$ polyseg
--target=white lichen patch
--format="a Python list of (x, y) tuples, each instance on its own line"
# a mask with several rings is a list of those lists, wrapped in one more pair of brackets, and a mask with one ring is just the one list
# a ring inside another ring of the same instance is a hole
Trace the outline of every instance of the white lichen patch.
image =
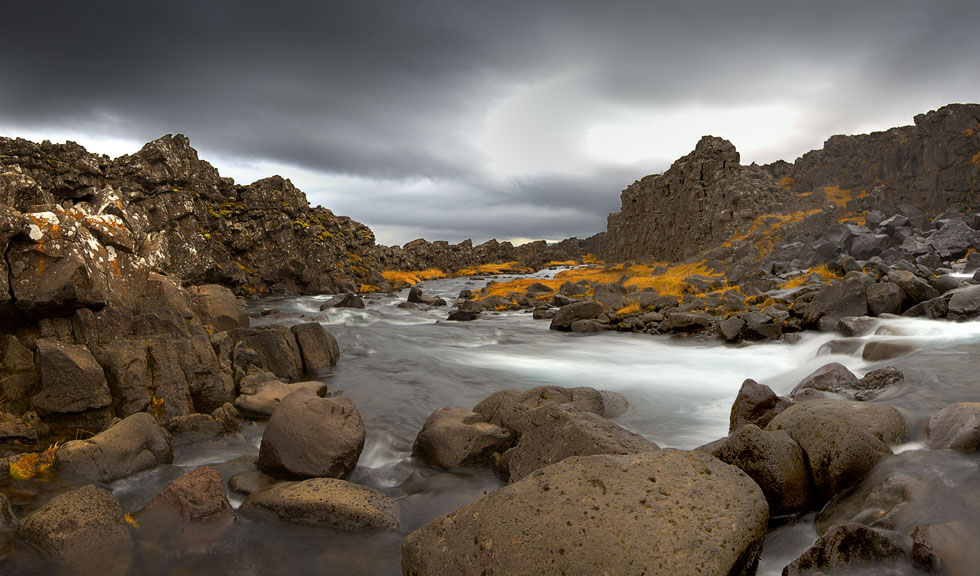
[(113, 246), (107, 246), (105, 247), (108, 257), (108, 261), (111, 262), (116, 260), (117, 256), (117, 254)]
[(35, 224), (30, 224), (28, 227), (28, 235), (33, 241), (37, 242), (41, 240), (44, 236), (43, 232), (40, 227)]

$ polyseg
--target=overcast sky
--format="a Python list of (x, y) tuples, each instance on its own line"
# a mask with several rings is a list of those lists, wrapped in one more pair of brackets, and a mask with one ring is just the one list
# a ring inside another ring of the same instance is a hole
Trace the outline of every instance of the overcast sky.
[(619, 209), (619, 191), (638, 178), (663, 170), (707, 133), (731, 139), (745, 163), (793, 159), (837, 133), (859, 133), (911, 123), (913, 115), (953, 102), (980, 102), (980, 3), (974, 0), (795, 2), (791, 0), (740, 2), (409, 1), (306, 2), (217, 0), (117, 1), (6, 2), (0, 22), (0, 135), (78, 142), (95, 152), (118, 156), (166, 133), (185, 133), (204, 158), (243, 184), (277, 173), (289, 178), (316, 203), (369, 224), (383, 244), (403, 243), (414, 238), (458, 240), (583, 238), (604, 229), (606, 213)]

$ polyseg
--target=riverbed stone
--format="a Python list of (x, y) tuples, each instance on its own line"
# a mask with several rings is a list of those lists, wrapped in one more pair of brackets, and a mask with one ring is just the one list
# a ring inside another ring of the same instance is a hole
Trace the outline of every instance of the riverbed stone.
[(735, 430), (747, 424), (754, 424), (760, 427), (765, 427), (775, 415), (792, 405), (792, 402), (778, 396), (767, 386), (758, 383), (751, 379), (745, 379), (737, 395), (730, 414), (730, 432)]
[(802, 576), (820, 573), (825, 570), (834, 573), (844, 570), (850, 571), (878, 567), (884, 569), (883, 563), (894, 562), (905, 558), (905, 551), (902, 541), (895, 535), (859, 524), (845, 524), (835, 526), (822, 535), (813, 546), (783, 569), (783, 576)]
[(334, 367), (338, 362), (340, 355), (339, 345), (334, 337), (318, 322), (311, 322), (292, 326), (291, 328), (299, 348), (304, 371), (309, 374), (313, 374)]
[(703, 453), (667, 449), (643, 454), (576, 456), (545, 468), (428, 523), (407, 537), (402, 548), (402, 569), (405, 576), (432, 576), (470, 574), (697, 574), (742, 575), (754, 574), (766, 530), (768, 507), (761, 489), (741, 471)]
[(602, 416), (605, 411), (604, 399), (600, 391), (587, 387), (565, 388), (557, 386), (538, 386), (523, 392), (509, 389), (496, 392), (476, 405), (473, 410), (483, 415), (487, 422), (506, 427), (520, 434), (528, 427), (531, 413), (545, 402), (554, 402), (560, 404), (573, 404), (585, 410)]
[(974, 318), (980, 313), (980, 285), (972, 285), (952, 291), (948, 303), (947, 313), (952, 320), (962, 321)]
[(243, 332), (244, 343), (256, 352), (260, 365), (280, 378), (288, 380), (293, 380), (303, 375), (303, 363), (299, 347), (292, 331), (282, 326), (270, 326), (259, 329), (251, 329)]
[(756, 482), (766, 496), (772, 515), (789, 514), (805, 510), (811, 501), (812, 491), (803, 452), (799, 445), (784, 431), (766, 431), (753, 424), (747, 424), (734, 431), (710, 453), (724, 462), (740, 468)]
[(928, 436), (927, 445), (932, 449), (949, 449), (967, 452), (975, 452), (980, 451), (980, 402), (958, 402), (950, 405), (938, 411), (929, 418), (928, 425)]
[(134, 542), (124, 518), (124, 511), (109, 491), (92, 485), (61, 493), (45, 505), (22, 520), (17, 532), (18, 537), (28, 542), (44, 556), (67, 573), (86, 576), (119, 575), (129, 574), (133, 558)]
[(604, 311), (602, 304), (593, 300), (578, 301), (561, 307), (552, 320), (550, 325), (550, 329), (560, 331), (570, 331), (572, 327), (572, 323), (577, 320), (593, 320), (599, 317)]
[(234, 524), (235, 514), (227, 497), (222, 477), (215, 468), (203, 466), (184, 473), (159, 492), (148, 505), (134, 515), (142, 533), (151, 535), (155, 542), (162, 544), (171, 553), (178, 551), (201, 550), (220, 540)]
[(891, 282), (882, 282), (867, 286), (866, 290), (867, 300), (869, 311), (873, 316), (879, 316), (883, 314), (899, 314), (902, 310), (902, 304), (904, 300), (904, 295), (898, 285)]
[(300, 389), (286, 396), (274, 411), (263, 433), (257, 466), (264, 471), (303, 477), (323, 477), (344, 478), (352, 472), (364, 447), (365, 431), (360, 414), (350, 398), (320, 398), (308, 389)]
[(308, 390), (319, 396), (323, 396), (327, 390), (326, 384), (319, 381), (313, 381), (290, 383), (281, 382), (268, 372), (268, 376), (256, 375), (244, 378), (241, 393), (235, 400), (234, 406), (246, 417), (260, 419), (270, 418), (276, 408), (285, 397), (298, 390)]
[(286, 482), (277, 484), (249, 496), (242, 505), (242, 510), (248, 512), (263, 511), (271, 513), (282, 520), (355, 532), (378, 530), (398, 531), (399, 524), (392, 499), (373, 489), (341, 480), (329, 478), (316, 478), (299, 482)]
[(815, 487), (822, 498), (827, 499), (843, 490), (860, 482), (880, 460), (892, 455), (889, 445), (907, 441), (907, 431), (904, 418), (895, 408), (879, 404), (822, 399), (817, 399), (796, 404), (776, 416), (767, 426), (767, 430), (785, 430), (802, 448), (807, 458)]
[(875, 362), (892, 359), (910, 354), (918, 349), (915, 345), (907, 342), (873, 340), (866, 343), (862, 351), (862, 359), (869, 362)]
[(514, 431), (503, 427), (488, 423), (482, 415), (461, 407), (438, 409), (426, 420), (413, 445), (412, 454), (430, 464), (448, 469), (469, 465), (486, 464), (493, 453), (502, 453), (512, 446), (516, 436)]
[(801, 392), (808, 389), (822, 391), (837, 392), (845, 388), (852, 387), (858, 380), (857, 376), (840, 363), (834, 362), (820, 367), (797, 384), (790, 393), (791, 397), (796, 395)]
[(507, 471), (511, 482), (518, 481), (534, 471), (550, 464), (556, 463), (568, 457), (597, 454), (625, 454), (650, 451), (660, 449), (656, 444), (596, 414), (570, 404), (560, 404), (547, 401), (529, 415), (528, 423), (515, 446), (504, 453), (498, 467)]
[(150, 414), (143, 412), (129, 416), (101, 433), (88, 439), (70, 441), (61, 445), (55, 453), (55, 463), (59, 471), (102, 482), (110, 482), (173, 461), (173, 455), (170, 436)]

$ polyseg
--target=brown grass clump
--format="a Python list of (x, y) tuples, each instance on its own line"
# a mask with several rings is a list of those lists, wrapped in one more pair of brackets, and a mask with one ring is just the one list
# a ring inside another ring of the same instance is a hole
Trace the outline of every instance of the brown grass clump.
[(380, 292), (381, 288), (375, 285), (367, 284), (361, 284), (359, 288), (359, 293), (371, 293)]
[(756, 218), (745, 233), (737, 233), (723, 245), (730, 247), (734, 242), (749, 239), (754, 239), (754, 243), (760, 251), (760, 256), (764, 257), (770, 254), (774, 249), (776, 244), (780, 239), (779, 232), (785, 225), (801, 221), (807, 217), (820, 212), (821, 208), (782, 214), (765, 214)]
[(10, 477), (16, 480), (24, 480), (32, 478), (38, 474), (50, 469), (53, 465), (55, 460), (55, 453), (58, 447), (57, 443), (47, 448), (44, 452), (38, 453), (31, 453), (25, 454), (9, 465), (9, 471)]
[(426, 280), (447, 278), (446, 274), (441, 270), (434, 268), (418, 271), (407, 271), (387, 270), (382, 272), (382, 276), (394, 287), (403, 287), (406, 285), (412, 286)]
[(966, 137), (970, 137), (972, 136), (974, 132), (972, 128), (967, 128), (961, 133)]
[(536, 283), (540, 283), (549, 287), (552, 291), (556, 290), (560, 286), (561, 282), (556, 279), (518, 278), (505, 282), (497, 282), (488, 284), (475, 299), (481, 300), (493, 296), (506, 298), (513, 293), (519, 293), (523, 294), (529, 286)]
[(850, 190), (846, 190), (840, 189), (838, 185), (824, 187), (824, 191), (827, 199), (835, 203), (837, 206), (842, 207), (846, 205), (846, 203), (852, 199), (852, 194)]
[(621, 316), (632, 314), (634, 314), (640, 311), (640, 307), (639, 303), (634, 302), (616, 311), (617, 314)]
[(468, 268), (461, 269), (453, 275), (457, 277), (468, 276), (491, 275), (496, 275), (512, 273), (531, 273), (535, 271), (529, 267), (520, 266), (515, 262), (507, 262), (509, 263), (490, 264), (486, 264)]
[(602, 264), (605, 262), (601, 260), (595, 255), (591, 253), (587, 253), (583, 258), (583, 264)]
[(828, 268), (828, 265), (820, 265), (788, 280), (780, 285), (780, 288), (785, 289), (797, 288), (806, 284), (818, 282), (827, 282), (831, 280), (839, 280), (843, 278), (840, 274)]
[(789, 175), (785, 177), (781, 178), (779, 182), (780, 186), (788, 191), (792, 192), (793, 188), (795, 184), (795, 179)]
[(976, 164), (980, 164), (980, 151), (979, 151), (973, 155), (971, 161), (971, 163)]
[(547, 268), (549, 267), (566, 266), (576, 266), (580, 264), (577, 260), (567, 260), (565, 261), (550, 261), (543, 265)]

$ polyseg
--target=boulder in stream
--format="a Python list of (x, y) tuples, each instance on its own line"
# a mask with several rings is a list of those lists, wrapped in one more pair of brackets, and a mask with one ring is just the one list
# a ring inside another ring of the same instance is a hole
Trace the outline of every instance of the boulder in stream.
[(502, 453), (511, 447), (516, 436), (515, 431), (486, 422), (482, 415), (460, 407), (438, 409), (426, 420), (413, 445), (412, 454), (431, 464), (448, 469), (456, 468), (467, 465), (486, 464), (493, 453)]
[(249, 512), (262, 511), (273, 514), (280, 519), (293, 522), (340, 529), (353, 532), (377, 530), (398, 531), (399, 521), (394, 509), (394, 501), (374, 489), (337, 479), (327, 478), (314, 478), (306, 481), (280, 483), (250, 495), (242, 505), (242, 510)]

